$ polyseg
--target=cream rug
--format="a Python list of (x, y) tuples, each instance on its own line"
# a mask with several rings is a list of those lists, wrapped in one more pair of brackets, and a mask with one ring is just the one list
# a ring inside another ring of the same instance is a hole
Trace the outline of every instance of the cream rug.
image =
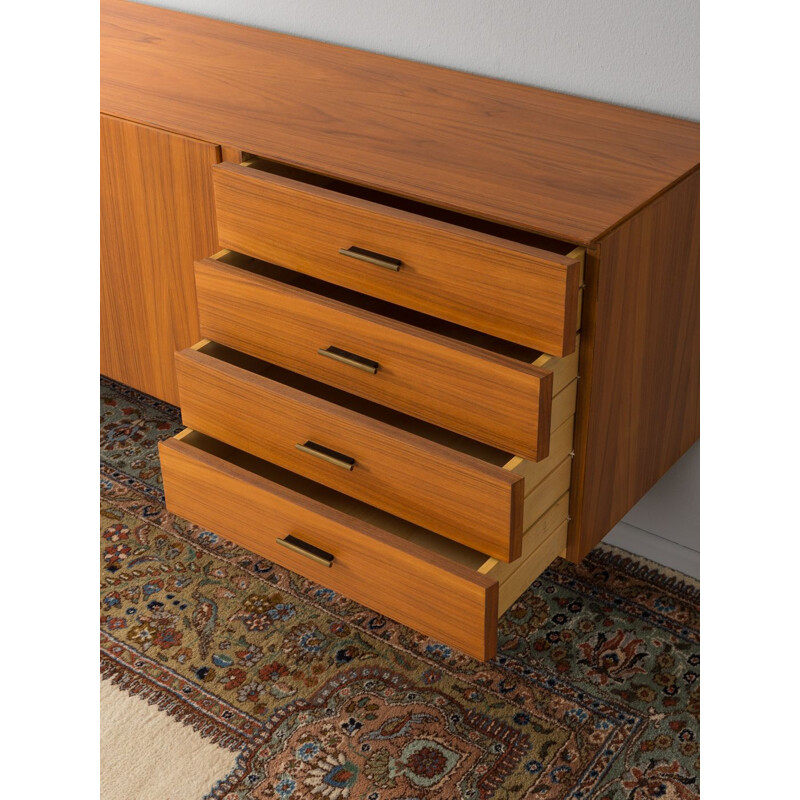
[(100, 690), (101, 712), (101, 800), (201, 800), (217, 782), (229, 774), (235, 765), (237, 754), (217, 745), (138, 696), (132, 696), (109, 681), (101, 681)]

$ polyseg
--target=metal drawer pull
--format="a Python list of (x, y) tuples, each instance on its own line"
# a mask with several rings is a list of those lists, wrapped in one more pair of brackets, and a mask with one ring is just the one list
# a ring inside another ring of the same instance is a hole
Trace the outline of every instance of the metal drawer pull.
[(282, 539), (277, 537), (276, 543), (296, 553), (304, 556), (315, 562), (327, 567), (331, 567), (334, 559), (333, 555), (306, 543), (293, 536), (289, 535)]
[(402, 265), (401, 260), (386, 256), (378, 253), (354, 246), (345, 249), (340, 247), (339, 253), (343, 255), (394, 271), (398, 271)]
[(378, 362), (367, 359), (333, 346), (326, 348), (319, 348), (317, 352), (321, 355), (370, 373), (373, 374), (377, 373), (379, 366)]
[(329, 463), (343, 468), (352, 471), (355, 464), (355, 459), (320, 445), (312, 441), (307, 441), (303, 444), (295, 444), (296, 450), (309, 454)]

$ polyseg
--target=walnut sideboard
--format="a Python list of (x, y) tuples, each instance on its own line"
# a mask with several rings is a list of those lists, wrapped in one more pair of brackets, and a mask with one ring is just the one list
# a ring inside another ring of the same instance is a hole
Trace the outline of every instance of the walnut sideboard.
[(557, 555), (580, 561), (699, 436), (699, 132), (696, 124), (523, 86), (118, 0), (102, 0), (101, 13), (101, 368), (106, 375), (180, 406), (186, 430), (159, 447), (168, 509), (413, 628), (484, 660), (496, 653), (498, 619)]

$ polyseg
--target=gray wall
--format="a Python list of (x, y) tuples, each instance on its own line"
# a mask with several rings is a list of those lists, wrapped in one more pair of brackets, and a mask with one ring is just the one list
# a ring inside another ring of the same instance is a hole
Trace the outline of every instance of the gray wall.
[[(519, 82), (693, 120), (699, 120), (699, 0), (424, 0), (207, 0), (168, 0), (151, 4)], [(690, 574), (699, 575), (699, 447), (694, 446), (608, 536), (607, 540)]]

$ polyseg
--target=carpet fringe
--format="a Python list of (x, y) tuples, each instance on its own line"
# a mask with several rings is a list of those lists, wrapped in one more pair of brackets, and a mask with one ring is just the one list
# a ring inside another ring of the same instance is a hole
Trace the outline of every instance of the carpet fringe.
[(611, 563), (615, 566), (624, 570), (633, 576), (664, 587), (699, 602), (700, 590), (700, 581), (683, 573), (665, 566), (639, 555), (610, 544), (599, 543), (587, 557), (593, 560)]
[(234, 752), (239, 752), (247, 746), (248, 741), (189, 705), (182, 702), (171, 693), (152, 683), (145, 677), (133, 672), (101, 653), (101, 679), (110, 681), (122, 691), (147, 701), (149, 705), (154, 705), (161, 711), (166, 713), (182, 724), (190, 727), (202, 737), (207, 739), (221, 747)]

